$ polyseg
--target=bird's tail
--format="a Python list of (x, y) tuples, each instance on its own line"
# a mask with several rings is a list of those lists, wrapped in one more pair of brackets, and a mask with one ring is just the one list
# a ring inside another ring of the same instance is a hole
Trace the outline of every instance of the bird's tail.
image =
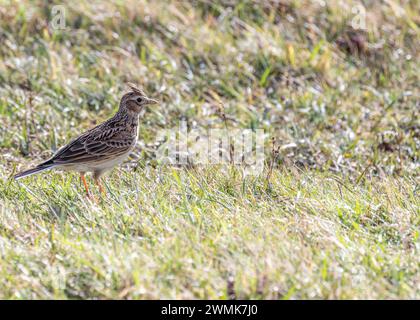
[(14, 176), (14, 179), (17, 180), (21, 178), (35, 174), (43, 171), (48, 170), (54, 167), (55, 165), (52, 161), (49, 161), (42, 163), (36, 167), (19, 173)]

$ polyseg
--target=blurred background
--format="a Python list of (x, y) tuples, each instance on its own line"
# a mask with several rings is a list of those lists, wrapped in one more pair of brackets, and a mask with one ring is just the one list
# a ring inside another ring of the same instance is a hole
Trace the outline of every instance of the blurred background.
[(53, 149), (80, 131), (80, 125), (88, 127), (108, 117), (116, 109), (127, 80), (143, 86), (147, 93), (163, 102), (160, 108), (148, 116), (140, 132), (144, 142), (141, 158), (145, 161), (153, 157), (154, 138), (159, 130), (175, 126), (182, 117), (190, 125), (207, 128), (225, 126), (219, 112), (222, 101), (229, 126), (243, 128), (261, 128), (267, 131), (267, 151), (271, 150), (271, 136), (280, 149), (278, 162), (323, 170), (331, 170), (357, 176), (371, 163), (367, 173), (412, 174), (418, 167), (419, 127), (419, 1), (107, 1), (1, 1), (0, 8), (0, 115), (2, 122), (0, 146), (10, 161), (30, 155), (35, 158), (47, 149)]

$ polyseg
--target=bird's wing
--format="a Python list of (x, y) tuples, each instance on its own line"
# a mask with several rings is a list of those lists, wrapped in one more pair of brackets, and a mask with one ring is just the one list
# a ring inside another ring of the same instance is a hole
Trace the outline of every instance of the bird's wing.
[(95, 162), (100, 162), (117, 157), (126, 153), (133, 147), (135, 140), (130, 135), (126, 134), (122, 128), (118, 127), (113, 127), (105, 130), (102, 128), (99, 130), (91, 130), (85, 133), (62, 148), (51, 158), (54, 164), (60, 165), (67, 164), (73, 164)]

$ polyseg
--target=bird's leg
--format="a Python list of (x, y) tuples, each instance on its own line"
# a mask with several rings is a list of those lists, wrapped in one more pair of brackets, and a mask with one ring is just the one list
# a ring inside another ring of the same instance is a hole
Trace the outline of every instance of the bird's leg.
[(98, 187), (101, 194), (104, 195), (105, 195), (105, 190), (102, 185), (99, 177), (95, 178), (95, 181)]
[(84, 173), (81, 173), (81, 179), (85, 188), (87, 196), (88, 197), (90, 198), (90, 195), (87, 183), (85, 178)]

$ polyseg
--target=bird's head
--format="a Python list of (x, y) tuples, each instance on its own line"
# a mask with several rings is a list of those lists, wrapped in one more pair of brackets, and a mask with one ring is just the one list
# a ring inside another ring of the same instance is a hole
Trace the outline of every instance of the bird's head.
[(123, 95), (120, 105), (120, 109), (129, 113), (133, 115), (139, 115), (142, 111), (147, 105), (157, 104), (159, 102), (154, 99), (148, 98), (144, 92), (133, 84), (129, 83), (128, 85), (130, 89), (130, 91)]

